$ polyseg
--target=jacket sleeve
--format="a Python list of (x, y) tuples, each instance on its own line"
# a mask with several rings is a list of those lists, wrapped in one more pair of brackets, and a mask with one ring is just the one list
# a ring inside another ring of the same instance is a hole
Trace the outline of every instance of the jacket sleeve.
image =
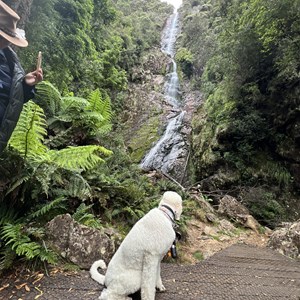
[(22, 84), (23, 84), (24, 101), (24, 103), (25, 103), (29, 101), (29, 100), (34, 98), (35, 94), (36, 91), (35, 86), (30, 86), (26, 84), (24, 80), (23, 80)]

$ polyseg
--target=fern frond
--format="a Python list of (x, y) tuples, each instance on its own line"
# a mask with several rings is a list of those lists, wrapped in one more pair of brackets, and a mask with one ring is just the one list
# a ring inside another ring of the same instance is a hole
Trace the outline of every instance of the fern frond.
[(30, 240), (27, 236), (23, 236), (21, 232), (23, 228), (24, 224), (19, 223), (15, 224), (6, 223), (3, 227), (1, 231), (1, 238), (5, 241), (7, 241), (6, 245), (12, 244), (16, 242), (16, 241), (23, 242), (27, 242)]
[(37, 105), (34, 102), (30, 101), (24, 105), (23, 109), (16, 127), (9, 141), (10, 146), (17, 150), (22, 156), (31, 158), (36, 157), (41, 157), (45, 155), (47, 149), (43, 142), (45, 137), (47, 133), (46, 128), (46, 122), (44, 113), (42, 108)]
[(29, 215), (29, 219), (33, 219), (38, 218), (44, 216), (50, 212), (51, 210), (59, 208), (65, 208), (64, 202), (67, 200), (63, 197), (60, 197), (46, 204), (42, 205), (40, 209), (36, 210), (36, 211)]
[(111, 104), (110, 100), (108, 96), (104, 99), (102, 97), (101, 93), (99, 89), (97, 89), (91, 93), (88, 98), (89, 104), (85, 107), (85, 111), (87, 115), (93, 118), (95, 126), (94, 131), (95, 134), (100, 131), (102, 132), (100, 133), (106, 133), (110, 131), (112, 126), (111, 123), (112, 113)]
[(29, 242), (31, 241), (20, 243), (17, 241), (12, 245), (12, 249), (15, 250), (16, 254), (19, 256), (25, 256), (28, 260), (35, 258), (40, 253), (40, 249), (41, 247), (38, 243), (34, 242)]
[(88, 102), (90, 103), (86, 106), (86, 110), (97, 112), (101, 112), (102, 108), (102, 102), (103, 102), (101, 93), (99, 89), (94, 90), (96, 91), (92, 91), (88, 97)]
[(57, 263), (58, 259), (58, 255), (50, 249), (47, 248), (45, 244), (44, 244), (42, 248), (41, 247), (40, 252), (38, 257), (41, 261), (45, 261), (50, 264), (55, 265)]
[(5, 247), (1, 250), (0, 255), (0, 273), (1, 275), (1, 271), (8, 269), (12, 266), (16, 257), (16, 253), (9, 247)]
[(50, 82), (46, 81), (41, 81), (37, 86), (36, 101), (44, 110), (48, 117), (51, 117), (57, 114), (58, 111), (60, 111), (61, 102), (61, 95), (57, 88), (54, 87)]
[(111, 102), (109, 97), (107, 96), (102, 102), (102, 106), (100, 112), (104, 118), (106, 120), (107, 120), (111, 121), (112, 115)]
[(97, 228), (101, 228), (102, 226), (100, 220), (95, 218), (95, 216), (91, 213), (89, 211), (92, 207), (93, 205), (86, 206), (83, 202), (77, 209), (75, 213), (72, 216), (73, 219), (79, 223), (90, 227)]
[(81, 111), (88, 105), (88, 101), (85, 98), (72, 96), (67, 96), (62, 98), (61, 109), (60, 114), (67, 114), (73, 111)]
[(48, 152), (51, 161), (52, 161), (60, 167), (65, 169), (72, 170), (86, 170), (91, 169), (97, 164), (105, 161), (98, 155), (102, 154), (107, 156), (112, 154), (113, 152), (101, 146), (91, 145), (87, 145), (89, 146), (69, 147), (58, 151), (52, 150)]
[(16, 219), (17, 215), (16, 211), (11, 207), (9, 207), (3, 203), (0, 203), (0, 226), (6, 223), (7, 223), (11, 222)]
[(69, 179), (70, 181), (68, 186), (66, 187), (68, 191), (68, 195), (72, 197), (76, 197), (82, 200), (84, 200), (88, 198), (92, 198), (91, 189), (91, 188), (88, 182), (84, 177), (77, 173)]
[(45, 260), (49, 262), (54, 262), (55, 255), (45, 247), (44, 242), (42, 245), (37, 242), (31, 240), (29, 236), (33, 231), (40, 232), (40, 228), (30, 228), (29, 232), (25, 230), (26, 226), (20, 222), (16, 224), (7, 224), (3, 226), (0, 236), (5, 242), (6, 240), (5, 246), (7, 250), (9, 248), (14, 251), (16, 255), (21, 256), (25, 256), (26, 259), (30, 260), (34, 258), (37, 258), (41, 260)]
[(6, 195), (7, 195), (13, 191), (18, 187), (24, 183), (24, 182), (28, 181), (31, 177), (31, 175), (26, 175), (20, 178), (18, 178), (18, 180), (11, 185), (9, 189), (6, 193)]

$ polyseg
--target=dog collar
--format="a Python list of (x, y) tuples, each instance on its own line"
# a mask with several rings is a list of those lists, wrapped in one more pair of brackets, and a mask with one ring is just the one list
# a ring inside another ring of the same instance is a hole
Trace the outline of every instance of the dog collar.
[(164, 212), (166, 216), (170, 219), (171, 222), (173, 227), (175, 227), (176, 226), (175, 221), (175, 214), (174, 212), (169, 206), (165, 205), (161, 205), (159, 209)]

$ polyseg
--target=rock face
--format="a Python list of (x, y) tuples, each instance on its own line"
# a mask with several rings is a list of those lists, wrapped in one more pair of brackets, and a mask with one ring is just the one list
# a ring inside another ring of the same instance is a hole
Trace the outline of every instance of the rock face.
[(111, 259), (116, 249), (119, 237), (115, 234), (104, 230), (102, 231), (82, 225), (73, 220), (69, 214), (68, 214), (58, 216), (49, 222), (46, 227), (47, 237), (47, 244), (56, 251), (63, 257), (75, 264), (84, 269), (89, 269), (91, 265), (95, 260), (102, 259), (107, 262)]
[(249, 228), (258, 233), (259, 231), (260, 225), (255, 219), (249, 212), (248, 209), (239, 202), (233, 197), (228, 195), (225, 195), (220, 201), (218, 212), (222, 215), (224, 215), (239, 224), (240, 224), (245, 227)]
[(296, 221), (298, 222), (291, 223), (287, 223), (283, 224), (283, 227), (278, 229), (274, 231), (269, 240), (268, 245), (271, 248), (279, 252), (284, 255), (288, 256), (292, 258), (296, 258), (300, 259), (300, 220)]

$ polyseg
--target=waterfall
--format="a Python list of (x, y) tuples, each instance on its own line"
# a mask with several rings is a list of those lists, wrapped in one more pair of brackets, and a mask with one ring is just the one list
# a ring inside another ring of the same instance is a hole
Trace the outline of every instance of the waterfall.
[(180, 109), (180, 103), (178, 98), (180, 89), (176, 63), (174, 59), (175, 53), (175, 44), (178, 32), (179, 22), (179, 17), (176, 6), (174, 12), (168, 19), (162, 35), (161, 46), (161, 51), (163, 52), (171, 58), (171, 72), (166, 75), (165, 92), (164, 96), (167, 102), (178, 112), (176, 116), (168, 116), (168, 123), (164, 132), (164, 133), (157, 143), (152, 147), (141, 162), (141, 168), (144, 170), (152, 170), (150, 169), (160, 170), (165, 173), (170, 173), (174, 167), (174, 164), (179, 157), (182, 157), (183, 151), (182, 149), (185, 147), (185, 141), (180, 131), (183, 125), (183, 120), (185, 112)]

